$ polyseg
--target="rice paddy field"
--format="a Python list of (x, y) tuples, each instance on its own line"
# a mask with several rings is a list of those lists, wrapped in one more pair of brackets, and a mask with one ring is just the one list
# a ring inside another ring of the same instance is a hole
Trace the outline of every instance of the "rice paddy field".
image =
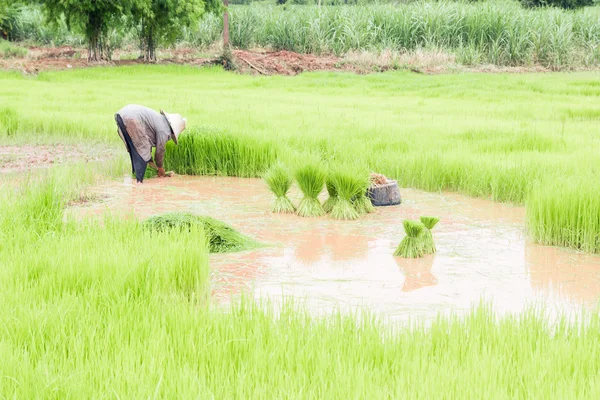
[[(429, 76), (401, 71), (367, 76), (335, 73), (313, 73), (290, 77), (250, 77), (215, 69), (178, 66), (135, 66), (114, 68), (102, 67), (25, 76), (0, 72), (0, 143), (10, 146), (81, 143), (114, 148), (118, 156), (87, 163), (76, 162), (24, 174), (0, 175), (0, 359), (0, 395), (4, 398), (288, 398), (597, 398), (600, 394), (599, 320), (596, 306), (549, 317), (544, 308), (526, 307), (520, 312), (498, 314), (493, 304), (472, 302), (466, 312), (394, 324), (368, 308), (316, 314), (295, 297), (276, 303), (242, 294), (219, 306), (211, 295), (212, 267), (232, 256), (249, 267), (252, 253), (209, 255), (210, 232), (200, 228), (149, 231), (137, 218), (105, 210), (98, 218), (78, 217), (69, 211), (101, 183), (118, 181), (129, 171), (127, 155), (116, 131), (113, 115), (123, 104), (136, 103), (186, 116), (189, 128), (180, 136), (180, 145), (167, 147), (166, 165), (178, 174), (258, 178), (274, 165), (285, 165), (291, 175), (307, 165), (338, 171), (375, 171), (398, 180), (405, 196), (404, 206), (421, 197), (410, 190), (418, 189), (438, 195), (450, 192), (524, 208), (523, 228), (530, 245), (548, 245), (596, 260), (600, 251), (600, 120), (598, 72), (531, 74), (454, 74)], [(441, 259), (461, 250), (459, 235), (444, 229), (452, 223), (452, 206), (425, 210), (441, 218), (432, 235), (444, 234), (436, 247)], [(254, 207), (256, 225), (264, 223), (260, 213), (270, 213), (275, 196), (263, 204), (253, 195), (232, 189), (241, 209), (227, 211), (233, 225), (245, 233), (234, 217)], [(151, 190), (159, 178), (148, 178), (150, 214), (167, 211), (169, 203)], [(355, 220), (327, 222), (345, 231), (362, 222), (386, 224), (377, 212)], [(393, 242), (387, 245), (390, 257), (405, 233), (396, 218)], [(328, 217), (285, 216), (321, 226)], [(163, 193), (177, 196), (177, 176)], [(138, 207), (134, 200), (114, 203), (128, 210)], [(589, 285), (598, 279), (598, 269), (590, 272)], [(318, 182), (326, 194), (326, 176)], [(284, 189), (290, 177), (283, 173)]]

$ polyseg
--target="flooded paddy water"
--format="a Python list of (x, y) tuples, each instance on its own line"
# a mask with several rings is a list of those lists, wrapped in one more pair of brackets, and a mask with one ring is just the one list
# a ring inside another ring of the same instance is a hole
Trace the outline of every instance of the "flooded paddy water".
[[(213, 297), (216, 302), (226, 303), (232, 297), (244, 292), (276, 302), (293, 294), (315, 311), (364, 307), (391, 319), (429, 319), (441, 313), (465, 313), (482, 300), (490, 301), (498, 312), (519, 312), (529, 305), (543, 304), (550, 309), (568, 312), (595, 307), (600, 299), (600, 257), (531, 243), (526, 239), (524, 208), (449, 193), (437, 194), (401, 188), (403, 203), (398, 206), (377, 208), (377, 212), (362, 217), (356, 221), (338, 221), (328, 218), (304, 218), (293, 215), (271, 214), (270, 208), (274, 199), (262, 180), (215, 177), (177, 177), (146, 180), (143, 185), (135, 186), (129, 180), (107, 183), (92, 190), (103, 200), (69, 208), (68, 214), (79, 216), (101, 215), (108, 212), (143, 218), (166, 212), (185, 211), (220, 219), (268, 246), (246, 252), (211, 255)], [(412, 260), (393, 257), (393, 251), (404, 236), (403, 219), (417, 219), (422, 215), (440, 216), (440, 221), (433, 231), (438, 252), (433, 256)], [(299, 203), (300, 193), (294, 189), (290, 197), (295, 204)]]

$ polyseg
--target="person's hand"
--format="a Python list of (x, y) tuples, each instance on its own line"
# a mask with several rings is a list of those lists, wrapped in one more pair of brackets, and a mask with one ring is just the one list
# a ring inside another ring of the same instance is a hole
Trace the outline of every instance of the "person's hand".
[(158, 168), (158, 176), (161, 177), (165, 177), (166, 175), (164, 169), (165, 168)]
[(156, 170), (158, 169), (155, 163), (153, 162), (155, 161), (150, 161), (148, 164), (151, 168)]

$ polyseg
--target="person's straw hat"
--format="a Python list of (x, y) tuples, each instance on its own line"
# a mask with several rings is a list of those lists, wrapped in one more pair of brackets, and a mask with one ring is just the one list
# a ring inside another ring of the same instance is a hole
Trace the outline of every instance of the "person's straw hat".
[(180, 114), (171, 114), (164, 112), (161, 108), (160, 113), (164, 115), (168, 122), (172, 132), (172, 138), (177, 145), (178, 141), (178, 137), (181, 132), (186, 129), (186, 119), (182, 118)]

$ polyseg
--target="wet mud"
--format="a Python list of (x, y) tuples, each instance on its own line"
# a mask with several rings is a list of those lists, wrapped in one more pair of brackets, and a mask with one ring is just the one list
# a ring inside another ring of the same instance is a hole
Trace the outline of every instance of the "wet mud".
[[(451, 193), (436, 194), (401, 188), (403, 202), (400, 206), (382, 207), (356, 221), (338, 221), (327, 218), (303, 218), (293, 215), (271, 214), (273, 197), (260, 179), (177, 177), (146, 180), (143, 185), (135, 186), (128, 177), (124, 182), (112, 182), (95, 188), (93, 192), (101, 201), (69, 208), (69, 213), (78, 216), (102, 215), (106, 211), (140, 219), (170, 211), (188, 211), (220, 219), (269, 246), (240, 253), (211, 255), (214, 300), (223, 303), (245, 291), (276, 302), (289, 295), (298, 298), (315, 311), (365, 307), (392, 319), (425, 319), (434, 317), (439, 313), (465, 313), (482, 301), (490, 301), (499, 313), (520, 311), (533, 304), (567, 313), (597, 306), (600, 295), (600, 257), (558, 248), (537, 245), (528, 241), (524, 226), (525, 208), (471, 198)], [(440, 221), (433, 231), (438, 251), (435, 255), (413, 260), (394, 257), (393, 252), (404, 235), (402, 221), (407, 218), (417, 219), (422, 215), (439, 216)], [(295, 188), (289, 196), (296, 205), (300, 195)]]

